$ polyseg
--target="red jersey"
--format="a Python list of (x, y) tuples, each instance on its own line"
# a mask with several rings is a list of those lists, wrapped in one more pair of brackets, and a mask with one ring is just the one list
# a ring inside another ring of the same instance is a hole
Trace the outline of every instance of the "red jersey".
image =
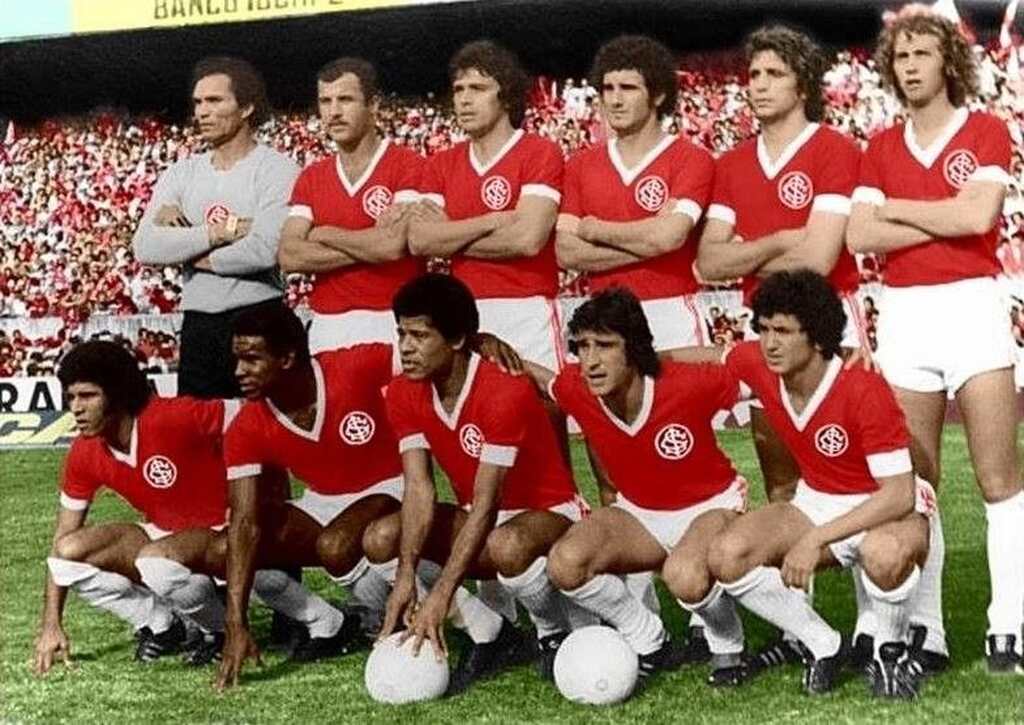
[[(383, 140), (362, 176), (354, 182), (349, 181), (336, 156), (325, 158), (304, 169), (299, 176), (292, 191), (289, 215), (309, 219), (314, 226), (334, 226), (349, 230), (371, 229), (380, 215), (392, 204), (416, 200), (424, 159), (410, 150)], [(317, 274), (309, 300), (310, 307), (318, 313), (332, 314), (355, 310), (388, 310), (391, 306), (392, 296), (402, 284), (421, 273), (425, 268), (422, 260), (408, 256), (398, 260), (374, 264), (359, 263)]]
[(610, 222), (632, 222), (656, 216), (670, 201), (675, 204), (674, 211), (688, 215), (694, 222), (694, 228), (682, 247), (671, 252), (612, 270), (590, 273), (590, 290), (594, 293), (616, 284), (627, 287), (642, 300), (666, 298), (695, 293), (699, 287), (693, 273), (698, 238), (697, 225), (710, 197), (715, 172), (714, 161), (709, 153), (686, 140), (675, 136), (666, 136), (632, 169), (625, 167), (614, 138), (605, 144), (579, 152), (567, 163), (564, 198), (561, 212), (581, 218), (589, 215)]
[(510, 468), (503, 483), (499, 507), (503, 510), (531, 509), (543, 510), (573, 499), (575, 488), (547, 414), (528, 378), (508, 375), (474, 353), (470, 359), (466, 379), (453, 412), (449, 414), (444, 410), (434, 387), (429, 381), (414, 381), (404, 376), (394, 379), (387, 392), (388, 412), (399, 439), (401, 452), (417, 448), (429, 449), (448, 475), (459, 504), (464, 506), (472, 503), (477, 467), (483, 462)]
[(680, 510), (704, 501), (727, 489), (737, 476), (730, 461), (718, 447), (711, 422), (717, 410), (732, 408), (738, 397), (738, 383), (721, 365), (695, 365), (663, 361), (659, 377), (644, 377), (643, 401), (637, 418), (631, 423), (626, 423), (609, 410), (602, 399), (589, 391), (578, 364), (567, 366), (552, 382), (549, 392), (562, 409), (577, 420), (591, 448), (603, 465), (616, 489), (630, 501), (641, 507), (658, 510)]
[[(910, 123), (896, 125), (874, 136), (870, 141), (863, 160), (855, 200), (881, 204), (887, 198), (939, 200), (955, 197), (966, 182), (978, 180), (1007, 183), (1011, 152), (1011, 142), (1006, 124), (995, 116), (981, 112), (969, 112), (963, 108), (957, 110), (943, 134), (925, 151), (918, 146)], [(995, 254), (998, 238), (998, 222), (987, 233), (953, 238), (937, 238), (929, 242), (887, 252), (884, 283), (891, 286), (908, 286), (946, 283), (974, 277), (995, 276), (1000, 270)]]
[[(735, 233), (749, 243), (778, 231), (805, 227), (812, 211), (825, 211), (848, 216), (860, 162), (860, 151), (852, 141), (830, 128), (811, 122), (774, 162), (770, 159), (762, 136), (747, 140), (722, 156), (718, 163), (712, 199), (707, 216), (732, 225)], [(845, 292), (855, 291), (860, 283), (855, 259), (843, 243), (837, 262), (828, 277), (834, 289)], [(747, 275), (743, 280), (744, 300), (749, 302), (759, 283), (756, 275)]]
[(312, 361), (316, 387), (316, 415), (311, 431), (300, 428), (268, 399), (246, 402), (224, 439), (228, 480), (260, 474), (264, 466), (288, 470), (315, 492), (325, 495), (357, 493), (375, 484), (402, 475), (396, 438), (388, 421), (381, 389), (388, 384), (395, 368), (392, 345), (364, 344), (316, 355)]
[(881, 376), (858, 367), (843, 371), (843, 360), (837, 356), (830, 360), (825, 375), (800, 415), (795, 412), (781, 378), (767, 367), (757, 341), (738, 344), (729, 352), (725, 362), (727, 368), (760, 399), (771, 426), (792, 454), (803, 478), (809, 486), (819, 491), (832, 494), (863, 494), (878, 490), (877, 478), (898, 475), (912, 470), (909, 448), (910, 440), (903, 415), (889, 386)]
[(153, 524), (168, 531), (216, 526), (226, 522), (227, 492), (222, 446), (225, 429), (238, 410), (238, 401), (200, 400), (187, 397), (163, 398), (153, 396), (134, 420), (128, 454), (110, 448), (102, 436), (76, 437), (65, 462), (60, 503), (66, 508), (79, 511), (87, 508), (98, 489), (104, 486), (116, 492)]
[[(522, 195), (536, 195), (560, 203), (563, 171), (563, 157), (557, 145), (538, 136), (517, 130), (501, 150), (486, 165), (478, 161), (469, 140), (430, 157), (425, 168), (421, 188), (424, 196), (443, 207), (449, 219), (460, 220), (498, 211), (514, 211)], [(477, 299), (542, 296), (552, 298), (557, 294), (558, 277), (552, 236), (536, 256), (491, 260), (472, 258), (458, 253), (452, 257), (451, 272), (468, 286)]]

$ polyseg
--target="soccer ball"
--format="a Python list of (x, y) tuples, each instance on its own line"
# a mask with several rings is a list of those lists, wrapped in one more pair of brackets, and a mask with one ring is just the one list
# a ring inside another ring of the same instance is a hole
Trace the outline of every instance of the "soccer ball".
[(387, 704), (401, 704), (435, 699), (445, 694), (449, 681), (449, 669), (446, 661), (438, 662), (429, 641), (424, 641), (418, 656), (413, 655), (414, 638), (410, 638), (403, 643), (399, 643), (403, 633), (398, 632), (377, 643), (372, 650), (365, 667), (364, 680), (367, 691), (375, 701)]
[(638, 657), (631, 647), (616, 630), (608, 627), (595, 625), (581, 628), (572, 632), (559, 647), (554, 662), (554, 676), (556, 685), (563, 696), (572, 701), (592, 705), (607, 705), (621, 702), (630, 696), (636, 684), (638, 673)]

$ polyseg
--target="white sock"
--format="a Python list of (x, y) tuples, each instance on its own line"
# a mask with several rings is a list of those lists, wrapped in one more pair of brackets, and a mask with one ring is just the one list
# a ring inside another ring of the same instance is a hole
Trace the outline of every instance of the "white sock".
[(649, 654), (659, 649), (667, 639), (667, 633), (659, 616), (646, 607), (629, 589), (621, 577), (609, 574), (600, 574), (576, 589), (565, 591), (566, 595), (613, 626), (639, 655)]
[(920, 578), (920, 569), (916, 565), (903, 583), (891, 590), (882, 590), (862, 570), (861, 577), (865, 592), (871, 597), (873, 610), (877, 618), (877, 630), (874, 636), (874, 650), (877, 658), (881, 645), (891, 642), (906, 642), (908, 633), (909, 617), (907, 602), (918, 585)]
[[(459, 586), (453, 597), (449, 612), (453, 626), (465, 631), (472, 641), (477, 644), (489, 643), (497, 639), (504, 621), (501, 615), (486, 605), (463, 586)], [(442, 567), (434, 562), (421, 558), (417, 568), (417, 583), (418, 595), (421, 601), (426, 597), (433, 585), (441, 575)]]
[(659, 616), (660, 612), (660, 601), (657, 594), (653, 572), (634, 572), (624, 575), (625, 583), (631, 594), (653, 613)]
[(161, 557), (141, 557), (134, 561), (144, 583), (158, 596), (169, 600), (174, 608), (187, 615), (206, 632), (219, 632), (224, 630), (225, 611), (224, 606), (217, 594), (213, 581), (209, 576), (193, 573), (190, 569), (176, 561)]
[(994, 504), (986, 503), (985, 507), (988, 526), (987, 537), (987, 551), (992, 595), (988, 613), (989, 635), (1021, 634), (1021, 626), (1024, 615), (1024, 545), (1024, 492), (1020, 492), (1014, 496)]
[[(791, 590), (803, 597), (808, 607), (813, 609), (814, 605), (814, 578), (812, 577), (807, 590), (795, 589)], [(782, 631), (782, 637), (784, 641), (792, 643), (798, 643), (799, 639), (796, 635), (788, 631)]]
[(734, 600), (726, 594), (721, 585), (716, 582), (703, 600), (693, 604), (679, 601), (680, 605), (691, 613), (690, 626), (694, 626), (695, 619), (699, 618), (709, 645), (710, 651), (714, 654), (735, 654), (742, 653), (744, 646), (744, 633), (742, 623), (737, 613)]
[(344, 621), (344, 615), (328, 603), (280, 570), (258, 570), (254, 575), (253, 590), (260, 599), (272, 609), (306, 625), (311, 638), (328, 638), (336, 634)]
[(929, 537), (929, 552), (922, 569), (919, 584), (908, 605), (910, 623), (926, 627), (927, 635), (923, 645), (925, 649), (948, 656), (942, 609), (942, 578), (944, 565), (945, 545), (940, 514), (937, 508), (929, 519), (930, 528)]
[(783, 630), (794, 634), (811, 652), (816, 659), (832, 656), (838, 651), (841, 643), (841, 636), (821, 618), (808, 603), (806, 593), (788, 588), (783, 582), (779, 568), (758, 566), (734, 582), (722, 585), (725, 590), (748, 609)]
[(47, 562), (54, 581), (57, 585), (73, 589), (85, 601), (91, 605), (108, 611), (129, 624), (136, 630), (146, 627), (156, 634), (166, 631), (174, 621), (174, 616), (169, 606), (159, 600), (153, 592), (134, 583), (123, 575), (102, 570), (92, 565), (55, 557), (48, 557)]
[(857, 617), (854, 632), (854, 639), (861, 634), (874, 637), (878, 627), (877, 617), (872, 608), (872, 600), (865, 588), (864, 581), (866, 575), (858, 564), (850, 569), (854, 586), (857, 611)]
[[(362, 606), (368, 619), (360, 623), (365, 632), (378, 632), (382, 623), (388, 596), (390, 592), (390, 584), (387, 578), (388, 564), (398, 565), (396, 560), (377, 566), (372, 565), (364, 556), (350, 572), (331, 578), (348, 591), (354, 604)], [(394, 576), (392, 571), (391, 580)]]
[(499, 574), (498, 580), (526, 609), (535, 625), (538, 639), (561, 632), (567, 632), (569, 628), (565, 608), (565, 596), (551, 584), (546, 571), (548, 557), (539, 557), (522, 573), (513, 577), (505, 577)]

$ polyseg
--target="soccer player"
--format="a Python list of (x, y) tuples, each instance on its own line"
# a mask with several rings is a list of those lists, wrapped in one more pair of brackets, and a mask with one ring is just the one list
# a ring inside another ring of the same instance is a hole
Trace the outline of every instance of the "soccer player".
[(492, 333), (515, 348), (523, 358), (552, 369), (559, 369), (561, 328), (556, 301), (558, 281), (552, 234), (561, 197), (563, 157), (557, 144), (520, 129), (530, 83), (515, 54), (489, 41), (476, 41), (461, 48), (448, 63), (456, 117), (469, 140), (428, 158), (421, 186), (422, 198), (409, 225), (409, 247), (415, 255), (450, 259), (452, 274), (468, 286), (477, 302), (481, 329)]
[(718, 447), (710, 422), (718, 410), (731, 407), (740, 395), (737, 383), (723, 367), (659, 361), (640, 302), (626, 289), (610, 287), (578, 307), (569, 324), (570, 348), (580, 363), (566, 366), (558, 375), (532, 367), (536, 382), (568, 414), (580, 423), (594, 465), (617, 493), (612, 501), (573, 525), (551, 550), (547, 565), (552, 581), (574, 601), (618, 629), (639, 655), (641, 677), (682, 664), (688, 652), (673, 649), (661, 619), (632, 594), (620, 575), (662, 570), (666, 582), (685, 608), (702, 616), (712, 654), (712, 684), (738, 684), (742, 679), (743, 632), (733, 604), (707, 572), (707, 548), (714, 536), (746, 508), (746, 483)]
[[(1013, 380), (1013, 343), (997, 279), (996, 244), (1011, 155), (1009, 134), (1004, 122), (984, 112), (969, 112), (964, 103), (977, 89), (977, 69), (970, 46), (952, 22), (917, 6), (903, 10), (881, 34), (875, 58), (884, 81), (906, 108), (907, 120), (871, 138), (866, 152), (849, 224), (848, 243), (854, 251), (886, 253), (885, 294), (880, 306), (877, 359), (906, 416), (915, 445), (915, 470), (935, 486), (939, 484), (942, 432), (948, 394), (954, 395), (964, 423), (970, 456), (985, 505), (991, 595), (986, 646), (989, 671), (1022, 673), (1021, 641), (1024, 612), (1024, 493), (1019, 476), (1017, 449), (1018, 412)], [(922, 604), (929, 617), (929, 650), (945, 653), (945, 643), (941, 635), (941, 556), (934, 571), (924, 571)], [(936, 529), (933, 547), (942, 548), (941, 531)]]
[(337, 147), (337, 153), (302, 170), (291, 196), (289, 214), (282, 231), (278, 258), (283, 271), (315, 274), (310, 300), (313, 316), (309, 331), (310, 353), (361, 343), (393, 342), (394, 326), (389, 303), (400, 285), (423, 271), (421, 261), (407, 255), (408, 203), (416, 200), (424, 160), (412, 151), (381, 137), (376, 129), (380, 93), (375, 66), (360, 58), (340, 58), (325, 65), (317, 74), (317, 101), (322, 128)]
[(193, 70), (192, 95), (195, 122), (210, 151), (177, 162), (161, 175), (133, 240), (134, 255), (141, 263), (159, 266), (183, 264), (182, 317), (178, 394), (209, 398), (238, 397), (231, 347), (231, 321), (235, 314), (255, 305), (273, 303), (282, 297), (282, 282), (275, 266), (279, 234), (287, 213), (287, 198), (298, 173), (298, 166), (284, 155), (254, 141), (254, 132), (269, 116), (263, 79), (248, 62), (235, 58), (213, 57), (201, 60)]
[(710, 198), (715, 166), (709, 153), (685, 140), (662, 131), (661, 119), (674, 113), (678, 93), (673, 55), (666, 47), (646, 36), (623, 36), (606, 43), (595, 56), (590, 82), (600, 90), (603, 113), (616, 136), (605, 145), (581, 152), (570, 160), (566, 169), (563, 204), (559, 215), (556, 248), (561, 267), (588, 273), (592, 294), (614, 285), (627, 287), (639, 298), (653, 334), (656, 351), (701, 344), (703, 325), (692, 297), (699, 289), (692, 268), (696, 253), (696, 239), (692, 234)]
[(928, 549), (929, 518), (935, 509), (935, 492), (922, 478), (915, 481), (910, 456), (910, 437), (892, 392), (881, 375), (856, 366), (846, 370), (839, 352), (846, 317), (839, 298), (825, 278), (810, 270), (777, 273), (764, 280), (753, 298), (754, 322), (760, 341), (741, 343), (729, 352), (724, 365), (761, 400), (767, 419), (796, 459), (801, 475), (793, 500), (773, 503), (738, 518), (710, 546), (708, 564), (714, 578), (745, 607), (798, 638), (809, 652), (804, 678), (805, 691), (817, 695), (832, 689), (848, 653), (840, 635), (816, 614), (805, 597), (790, 587), (808, 589), (815, 571), (826, 566), (854, 567), (870, 598), (877, 621), (873, 658), (867, 672), (875, 696), (916, 698), (922, 674), (921, 664), (908, 656), (909, 606)]
[[(35, 649), (35, 671), (41, 675), (50, 669), (55, 657), (70, 661), (70, 642), (61, 624), (67, 589), (73, 589), (82, 599), (128, 622), (137, 632), (136, 660), (146, 662), (180, 650), (185, 643), (185, 625), (168, 605), (141, 584), (134, 564), (137, 553), (151, 541), (183, 529), (216, 527), (225, 523), (227, 492), (221, 448), (223, 430), (239, 407), (230, 401), (202, 401), (186, 398), (162, 399), (154, 396), (134, 357), (124, 347), (104, 340), (79, 344), (64, 356), (58, 374), (79, 432), (65, 460), (56, 525), (50, 556), (40, 632)], [(142, 523), (116, 522), (86, 525), (89, 508), (97, 491), (104, 486), (117, 493), (146, 518)]]
[[(386, 561), (399, 556), (398, 570), (381, 635), (386, 636), (405, 619), (418, 649), (426, 637), (439, 657), (448, 653), (442, 630), (455, 592), (465, 578), (497, 579), (525, 606), (537, 627), (538, 645), (562, 638), (571, 627), (561, 595), (551, 585), (546, 570), (548, 549), (584, 511), (544, 408), (528, 378), (508, 374), (469, 350), (466, 343), (477, 333), (479, 322), (474, 299), (466, 286), (453, 277), (430, 273), (405, 284), (394, 300), (403, 375), (392, 382), (387, 391), (388, 412), (398, 436), (407, 488), (401, 511), (370, 525), (363, 542), (372, 561)], [(504, 618), (488, 643), (476, 643), (463, 656), (452, 677), (449, 693), (457, 693), (503, 666), (514, 663), (525, 650), (517, 630)], [(457, 504), (438, 504), (429, 464), (431, 454), (450, 477)], [(422, 601), (417, 597), (416, 570), (421, 558), (442, 567)], [(544, 658), (542, 672), (550, 676), (554, 656)]]

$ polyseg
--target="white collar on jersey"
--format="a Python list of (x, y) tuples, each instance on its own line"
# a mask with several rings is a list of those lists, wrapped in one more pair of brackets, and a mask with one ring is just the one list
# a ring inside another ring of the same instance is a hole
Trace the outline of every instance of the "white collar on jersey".
[(632, 423), (628, 424), (611, 411), (600, 396), (597, 397), (598, 402), (609, 419), (619, 428), (629, 436), (634, 437), (647, 423), (653, 406), (654, 390), (655, 385), (654, 380), (651, 376), (644, 376), (643, 400), (638, 414)]
[(773, 179), (792, 159), (796, 154), (810, 139), (821, 126), (817, 122), (811, 122), (789, 143), (774, 162), (770, 158), (763, 134), (757, 134), (757, 157), (762, 170), (769, 180)]
[(314, 374), (316, 393), (316, 414), (312, 429), (308, 431), (295, 424), (291, 419), (276, 407), (269, 397), (266, 402), (273, 415), (282, 426), (293, 433), (303, 438), (313, 441), (319, 441), (325, 419), (326, 395), (323, 373), (317, 360), (312, 358), (311, 363)]
[(483, 176), (501, 160), (519, 141), (526, 133), (521, 129), (516, 129), (512, 135), (493, 157), (485, 164), (481, 163), (476, 155), (472, 141), (469, 142), (469, 160), (472, 167), (478, 176)]
[(803, 431), (830, 391), (841, 371), (843, 364), (841, 356), (835, 355), (828, 365), (822, 379), (803, 410), (799, 415), (795, 412), (781, 376), (779, 376), (779, 386), (782, 403), (794, 426), (799, 431)]
[(961, 107), (956, 109), (942, 132), (931, 144), (927, 149), (923, 149), (918, 145), (913, 127), (912, 120), (908, 119), (904, 128), (904, 139), (906, 147), (913, 157), (925, 168), (930, 168), (938, 157), (967, 121), (970, 113), (966, 107)]
[(617, 139), (613, 138), (608, 140), (608, 154), (612, 164), (618, 173), (624, 185), (628, 186), (632, 184), (641, 173), (676, 140), (679, 136), (668, 134), (661, 139), (656, 145), (649, 150), (635, 167), (630, 168), (625, 165), (617, 146)]
[(355, 196), (372, 175), (388, 147), (390, 143), (388, 139), (381, 139), (377, 149), (360, 178), (354, 184), (350, 182), (338, 156), (335, 154), (335, 165), (338, 177), (349, 196)]
[(107, 447), (113, 457), (117, 460), (133, 468), (137, 467), (138, 435), (138, 419), (133, 417), (130, 438), (129, 452), (126, 454), (112, 447), (107, 443)]
[(430, 385), (432, 393), (434, 410), (443, 423), (451, 430), (455, 430), (463, 407), (471, 391), (480, 362), (480, 356), (475, 353), (471, 353), (464, 382), (455, 405), (450, 416), (445, 410), (442, 404), (436, 388), (433, 384)]

